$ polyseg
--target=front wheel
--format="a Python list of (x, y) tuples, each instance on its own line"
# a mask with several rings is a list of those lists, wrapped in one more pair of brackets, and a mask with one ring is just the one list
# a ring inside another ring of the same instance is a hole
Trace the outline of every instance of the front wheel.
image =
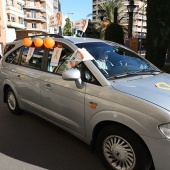
[(134, 133), (130, 130), (122, 126), (118, 125), (119, 126), (109, 126), (104, 128), (99, 134), (97, 142), (97, 146), (99, 154), (108, 170), (149, 170), (152, 162), (149, 154), (148, 151), (139, 137)]
[(6, 92), (6, 94), (7, 104), (10, 111), (15, 114), (21, 114), (22, 110), (20, 109), (16, 98), (14, 93), (11, 88), (8, 88)]

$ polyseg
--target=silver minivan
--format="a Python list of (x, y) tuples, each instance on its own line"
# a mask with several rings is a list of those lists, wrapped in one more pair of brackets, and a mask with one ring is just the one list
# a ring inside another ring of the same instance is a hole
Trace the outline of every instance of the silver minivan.
[(0, 88), (3, 99), (8, 106), (10, 111), (15, 114), (20, 114), (25, 110), (35, 114), (53, 123), (69, 132), (91, 146), (92, 148), (97, 150), (103, 162), (107, 169), (116, 170), (170, 170), (170, 75), (161, 71), (145, 59), (120, 44), (102, 40), (86, 38), (70, 37), (62, 37), (58, 35), (47, 35), (45, 36), (36, 36), (29, 39), (30, 43), (23, 44), (24, 40), (20, 39), (6, 45), (1, 63), (0, 74)]

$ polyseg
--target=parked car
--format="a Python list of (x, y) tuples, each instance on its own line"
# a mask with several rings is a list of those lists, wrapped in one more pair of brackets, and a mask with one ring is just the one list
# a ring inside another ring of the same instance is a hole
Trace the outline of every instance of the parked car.
[[(0, 75), (0, 87), (4, 102), (8, 105), (10, 111), (15, 114), (19, 114), (24, 110), (35, 114), (53, 123), (69, 132), (91, 146), (92, 148), (97, 150), (103, 162), (107, 169), (116, 170), (148, 170), (151, 168), (157, 170), (168, 170), (170, 166), (170, 75), (162, 72), (148, 61), (129, 49), (116, 43), (102, 40), (78, 37), (62, 37), (58, 35), (42, 35), (33, 37), (25, 44), (22, 43), (27, 39), (20, 39), (6, 45), (2, 59)], [(105, 58), (99, 58), (99, 51), (102, 51)], [(102, 62), (105, 62), (105, 67)], [(106, 65), (109, 61), (109, 66)]]

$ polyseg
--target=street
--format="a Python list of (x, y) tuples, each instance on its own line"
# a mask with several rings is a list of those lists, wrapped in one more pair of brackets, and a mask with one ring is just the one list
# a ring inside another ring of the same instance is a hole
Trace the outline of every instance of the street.
[(91, 152), (90, 147), (78, 139), (61, 129), (38, 117), (30, 113), (26, 112), (19, 116), (17, 115), (11, 114), (7, 107), (7, 105), (2, 102), (2, 98), (0, 95), (0, 170), (42, 170), (46, 169), (53, 170), (105, 170), (99, 158), (95, 152)]

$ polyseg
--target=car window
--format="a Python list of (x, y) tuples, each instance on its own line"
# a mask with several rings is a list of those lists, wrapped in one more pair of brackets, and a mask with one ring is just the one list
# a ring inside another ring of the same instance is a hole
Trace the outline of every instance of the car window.
[(101, 87), (101, 84), (99, 82), (91, 72), (85, 65), (86, 64), (80, 63), (81, 65), (81, 69), (82, 67), (81, 72), (81, 77), (83, 81), (88, 83), (96, 85), (100, 85)]
[(7, 44), (4, 49), (4, 55), (15, 47), (15, 44)]
[[(57, 74), (61, 75), (66, 68), (67, 68), (67, 64), (71, 57), (73, 53), (73, 51), (66, 46), (62, 44), (60, 47), (60, 48), (55, 47), (49, 50), (46, 71)], [(57, 58), (58, 58), (58, 64), (57, 62), (53, 62), (54, 60), (52, 59)]]
[(44, 49), (42, 47), (38, 48), (26, 47), (25, 46), (21, 57), (21, 65), (24, 66), (33, 68), (37, 69), (41, 69), (43, 55), (44, 53)]
[(6, 57), (5, 62), (13, 64), (18, 64), (18, 62), (20, 54), (22, 47), (21, 47), (17, 49), (12, 52)]
[[(152, 71), (156, 70), (149, 62), (135, 53), (124, 47), (117, 44), (113, 44), (110, 42), (104, 41), (106, 42), (97, 42), (85, 43), (75, 44), (80, 48), (86, 48), (86, 50), (96, 59), (92, 61), (105, 77), (110, 79), (110, 78), (115, 76), (120, 75), (127, 73), (130, 75), (133, 75), (129, 73), (135, 73), (142, 72), (140, 73), (141, 75), (143, 71), (153, 70)], [(144, 73), (142, 74), (146, 74), (148, 73)]]

